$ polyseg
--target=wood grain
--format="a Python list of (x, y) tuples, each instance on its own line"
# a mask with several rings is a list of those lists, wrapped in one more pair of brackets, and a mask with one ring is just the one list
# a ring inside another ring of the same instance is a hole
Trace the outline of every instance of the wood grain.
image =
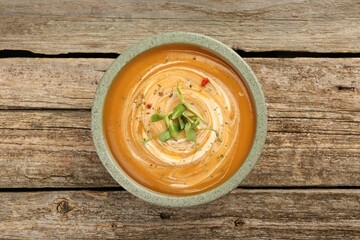
[[(360, 59), (351, 59), (262, 59), (247, 59), (261, 82), (266, 96), (269, 116), (269, 131), (265, 148), (263, 154), (254, 170), (241, 186), (359, 186), (360, 182), (360, 98)], [(5, 171), (0, 177), (0, 187), (6, 188), (19, 187), (92, 187), (117, 186), (101, 164), (92, 145), (90, 129), (90, 114), (89, 110), (96, 86), (104, 71), (113, 59), (0, 59), (0, 104), (2, 109), (0, 113), (0, 167)], [(34, 110), (39, 108), (61, 108), (65, 110)], [(27, 108), (16, 110), (10, 109)]]
[(49, 1), (43, 0), (34, 2), (30, 1), (12, 0), (14, 1), (0, 1), (0, 49), (27, 50), (38, 53), (53, 54), (75, 52), (120, 52), (130, 45), (142, 39), (159, 33), (171, 31), (187, 31), (205, 34), (216, 38), (233, 48), (248, 51), (298, 51), (321, 52), (360, 52), (359, 40), (360, 36), (360, 3), (356, 0), (328, 1), (324, 0), (314, 1), (292, 1), (288, 0), (264, 1), (253, 0), (243, 1), (169, 1), (121, 1), (109, 0), (100, 2), (88, 0), (69, 2), (64, 0), (56, 1)]
[[(287, 58), (283, 59), (265, 58), (246, 58), (262, 85), (265, 94), (270, 116), (281, 116), (285, 117), (298, 116), (332, 118), (351, 118), (356, 117), (359, 121), (360, 104), (355, 104), (360, 102), (360, 58), (341, 58), (337, 59), (325, 58)], [(22, 58), (0, 59), (0, 109), (27, 108), (90, 109), (96, 88), (104, 72), (114, 59), (82, 59)]]
[[(89, 0), (71, 1), (40, 1), (0, 0), (0, 214), (0, 239), (253, 239), (360, 239), (360, 151), (360, 58), (317, 59), (301, 58), (290, 59), (246, 58), (263, 85), (269, 116), (269, 130), (264, 151), (255, 168), (238, 189), (211, 204), (185, 209), (172, 209), (151, 205), (122, 190), (106, 171), (98, 158), (92, 143), (90, 127), (90, 110), (96, 86), (113, 59), (91, 58), (84, 59), (58, 58), (8, 58), (3, 50), (22, 50), (46, 54), (73, 53), (120, 53), (129, 46), (146, 37), (169, 31), (190, 31), (206, 34), (222, 41), (234, 49), (252, 52), (269, 51), (291, 51), (333, 53), (360, 53), (360, 3), (356, 0), (324, 1), (287, 0), (263, 1), (254, 0), (240, 1), (153, 1), (107, 0), (99, 2)], [(304, 187), (309, 189), (286, 190), (273, 188)]]
[[(4, 171), (0, 176), (0, 187), (5, 188), (29, 187), (33, 188), (46, 187), (93, 187), (118, 186), (106, 171), (98, 158), (92, 143), (90, 127), (90, 111), (49, 111), (27, 110), (1, 110), (0, 115), (0, 168)], [(244, 186), (360, 186), (360, 123), (355, 118), (351, 120), (339, 118), (332, 119), (322, 118), (286, 117), (269, 117), (269, 130), (264, 151), (258, 163), (252, 172), (241, 185)]]
[(300, 239), (358, 239), (360, 232), (360, 190), (242, 190), (238, 189), (217, 201), (203, 206), (181, 209), (175, 209), (160, 207), (148, 204), (124, 191), (108, 191), (104, 192), (92, 191), (21, 192), (8, 192), (0, 194), (0, 220), (0, 237), (6, 239), (47, 239), (51, 238), (64, 239), (170, 239)]
[(79, 109), (89, 109), (91, 105), (97, 85), (105, 71), (114, 59), (65, 59), (43, 58), (6, 58), (0, 60), (0, 108), (56, 108)]

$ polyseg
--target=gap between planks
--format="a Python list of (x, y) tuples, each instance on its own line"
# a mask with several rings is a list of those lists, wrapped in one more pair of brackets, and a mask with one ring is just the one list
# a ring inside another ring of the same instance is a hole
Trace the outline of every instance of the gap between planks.
[[(360, 58), (360, 52), (350, 52), (346, 53), (338, 52), (322, 52), (324, 53), (316, 52), (311, 52), (289, 51), (277, 51), (255, 52), (248, 52), (241, 50), (237, 50), (233, 49), (238, 55), (244, 58)], [(106, 53), (79, 52), (75, 52), (60, 54), (48, 54), (36, 53), (26, 50), (8, 50), (0, 50), (0, 59), (3, 58), (107, 58), (114, 59), (121, 55), (121, 53), (110, 52)]]
[(359, 190), (251, 190), (237, 189), (227, 195), (213, 202), (204, 205), (187, 208), (171, 208), (158, 206), (147, 203), (124, 191), (71, 191), (4, 193), (0, 194), (0, 227), (1, 237), (7, 239), (29, 238), (40, 239), (49, 239), (56, 232), (57, 236), (62, 239), (87, 238), (127, 239), (130, 237), (134, 239), (169, 239), (169, 236), (176, 239), (277, 239), (348, 239), (356, 239), (360, 233)]
[[(240, 186), (232, 190), (233, 191), (239, 190), (248, 191), (256, 190), (261, 191), (299, 191), (304, 190), (317, 192), (335, 190), (344, 191), (348, 190), (350, 191), (355, 190), (359, 190), (360, 186), (301, 186), (254, 186), (248, 185), (250, 186)], [(73, 191), (93, 191), (112, 192), (121, 191), (127, 192), (127, 190), (123, 188), (119, 185), (118, 187), (76, 187), (72, 188), (68, 187), (52, 187), (30, 188), (0, 188), (0, 193), (12, 192), (16, 193), (17, 192), (21, 193), (22, 192), (40, 192)]]

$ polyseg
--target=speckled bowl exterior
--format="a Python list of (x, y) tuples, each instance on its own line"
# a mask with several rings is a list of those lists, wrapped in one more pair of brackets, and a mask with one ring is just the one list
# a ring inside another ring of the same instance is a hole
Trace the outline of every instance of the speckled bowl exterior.
[[(237, 187), (249, 173), (256, 163), (261, 153), (265, 140), (267, 129), (267, 115), (265, 101), (260, 85), (254, 74), (250, 68), (238, 54), (226, 45), (210, 37), (198, 34), (185, 32), (171, 32), (154, 36), (144, 40), (126, 49), (111, 65), (104, 75), (96, 91), (92, 109), (92, 118), (91, 127), (94, 144), (99, 157), (105, 167), (115, 180), (125, 189), (136, 196), (144, 200), (158, 205), (176, 207), (187, 207), (207, 203), (217, 199), (225, 195)], [(156, 192), (141, 185), (128, 176), (118, 164), (112, 155), (105, 138), (103, 130), (103, 111), (105, 99), (109, 88), (119, 71), (134, 57), (151, 48), (172, 43), (183, 43), (196, 45), (208, 50), (216, 54), (226, 61), (241, 75), (247, 86), (252, 96), (256, 111), (256, 130), (254, 142), (250, 151), (246, 159), (243, 164), (237, 172), (223, 184), (213, 189), (203, 193), (189, 196), (177, 196)]]

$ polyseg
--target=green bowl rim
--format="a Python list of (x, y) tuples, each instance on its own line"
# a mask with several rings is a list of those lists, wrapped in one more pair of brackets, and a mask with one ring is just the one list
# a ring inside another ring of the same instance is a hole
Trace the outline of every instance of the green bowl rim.
[[(184, 207), (193, 206), (210, 202), (219, 198), (230, 192), (238, 186), (250, 172), (255, 165), (260, 155), (265, 142), (267, 127), (267, 116), (265, 100), (260, 84), (251, 69), (241, 57), (228, 46), (217, 40), (207, 36), (195, 33), (185, 32), (169, 32), (147, 38), (128, 48), (113, 62), (103, 76), (100, 83), (97, 88), (93, 103), (91, 117), (91, 129), (94, 143), (98, 155), (101, 161), (107, 170), (116, 181), (125, 189), (136, 196), (148, 202), (163, 206), (180, 207)], [(108, 147), (103, 131), (103, 109), (106, 96), (109, 87), (122, 67), (130, 61), (134, 57), (147, 50), (158, 46), (173, 43), (179, 43), (196, 45), (209, 50), (228, 62), (242, 77), (252, 96), (256, 112), (256, 129), (254, 141), (251, 149), (245, 161), (236, 173), (225, 182), (219, 186), (206, 192), (189, 196), (180, 196), (170, 195), (153, 191), (141, 185), (129, 177), (121, 168), (113, 157), (111, 152)]]

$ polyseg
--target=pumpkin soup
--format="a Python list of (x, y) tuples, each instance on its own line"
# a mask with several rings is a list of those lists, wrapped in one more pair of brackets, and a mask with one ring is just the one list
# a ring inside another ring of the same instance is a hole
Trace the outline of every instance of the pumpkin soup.
[(123, 67), (109, 88), (105, 102), (103, 116), (103, 128), (107, 143), (112, 154), (120, 166), (129, 176), (140, 184), (154, 191), (174, 195), (191, 195), (207, 191), (225, 182), (239, 169), (249, 153), (254, 139), (256, 123), (255, 114), (251, 96), (238, 73), (225, 61), (208, 51), (197, 46), (184, 44), (171, 44), (148, 50), (134, 58)]

